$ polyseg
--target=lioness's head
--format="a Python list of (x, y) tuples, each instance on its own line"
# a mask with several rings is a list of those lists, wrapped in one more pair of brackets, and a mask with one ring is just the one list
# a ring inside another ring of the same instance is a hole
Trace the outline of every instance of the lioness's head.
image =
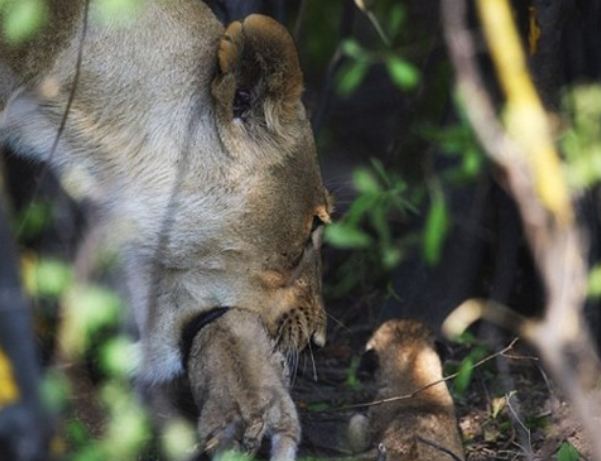
[[(268, 17), (253, 15), (224, 29), (207, 6), (198, 0), (143, 1), (132, 25), (90, 20), (84, 40), (83, 21), (54, 22), (39, 40), (49, 46), (47, 59), (38, 59), (38, 47), (26, 47), (9, 65), (16, 77), (5, 93), (12, 93), (0, 130), (18, 150), (49, 161), (68, 178), (76, 178), (113, 216), (110, 234), (123, 242), (137, 323), (145, 346), (145, 367), (156, 375), (172, 375), (181, 328), (193, 315), (216, 306), (233, 306), (259, 312), (272, 335), (286, 348), (301, 349), (312, 337), (318, 345), (325, 341), (325, 317), (321, 299), (321, 272), (319, 256), (322, 224), (329, 220), (329, 204), (319, 171), (313, 137), (301, 99), (302, 78), (296, 50), (288, 31)], [(67, 3), (80, 17), (85, 1)], [(49, 2), (60, 14), (63, 2)]]
[(238, 266), (233, 268), (237, 278), (235, 282), (243, 298), (236, 301), (237, 305), (262, 312), (270, 331), (287, 348), (300, 349), (312, 338), (319, 346), (325, 342), (325, 315), (321, 298), (321, 274), (320, 253), (322, 225), (330, 220), (330, 203), (320, 175), (311, 128), (301, 98), (303, 87), (297, 52), (292, 39), (285, 28), (272, 19), (261, 15), (251, 15), (241, 22), (234, 22), (227, 29), (219, 44), (217, 75), (212, 84), (218, 134), (224, 148), (244, 172), (240, 182), (245, 203), (243, 214), (232, 229), (244, 242)]

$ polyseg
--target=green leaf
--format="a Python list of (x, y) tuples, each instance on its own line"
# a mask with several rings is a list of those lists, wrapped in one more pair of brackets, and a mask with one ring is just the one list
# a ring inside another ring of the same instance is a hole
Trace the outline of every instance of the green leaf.
[(68, 439), (71, 446), (77, 447), (81, 447), (85, 446), (89, 443), (90, 435), (85, 425), (81, 421), (77, 420), (69, 420), (66, 425), (66, 434)]
[(111, 417), (107, 419), (107, 428), (101, 443), (103, 450), (108, 454), (104, 459), (119, 460), (129, 460), (138, 459), (138, 455), (144, 444), (148, 442), (150, 435), (147, 415), (136, 399), (132, 398), (131, 391), (128, 384), (116, 384), (116, 381), (111, 381), (102, 388), (101, 392), (102, 400), (109, 409)]
[(41, 383), (40, 390), (42, 401), (46, 408), (53, 414), (57, 414), (65, 408), (71, 391), (68, 379), (61, 373), (55, 370), (51, 370), (46, 373)]
[(135, 368), (135, 364), (131, 357), (135, 355), (135, 347), (133, 343), (124, 336), (109, 339), (103, 346), (101, 352), (101, 363), (104, 371), (114, 376), (121, 377), (131, 376)]
[(424, 257), (427, 263), (434, 265), (439, 261), (443, 244), (448, 230), (448, 220), (447, 209), (443, 193), (437, 187), (432, 194), (432, 199), (430, 208), (425, 225), (423, 245), (423, 251)]
[(419, 70), (412, 64), (396, 56), (389, 56), (386, 61), (386, 65), (390, 76), (394, 83), (402, 89), (405, 90), (409, 90), (415, 88), (419, 82), (420, 76)]
[(341, 47), (342, 51), (345, 55), (354, 59), (358, 61), (362, 61), (367, 57), (367, 53), (356, 40), (352, 39), (347, 39), (342, 42)]
[(399, 32), (402, 25), (404, 21), (406, 16), (404, 6), (397, 4), (390, 9), (388, 23), (388, 29), (390, 34), (394, 36)]
[(558, 461), (580, 461), (580, 454), (572, 444), (566, 441), (561, 444), (561, 445), (556, 455)]
[(483, 158), (480, 153), (476, 148), (472, 147), (465, 150), (462, 161), (462, 170), (465, 175), (469, 177), (473, 177), (479, 173), (482, 163)]
[(349, 224), (337, 223), (329, 224), (325, 229), (325, 235), (324, 235), (326, 242), (336, 247), (343, 248), (364, 248), (369, 246), (371, 242), (371, 238), (364, 232), (358, 228)]
[(310, 403), (307, 405), (307, 409), (312, 412), (322, 412), (327, 410), (331, 408), (330, 404), (326, 402), (313, 402), (315, 403)]
[(82, 450), (77, 453), (72, 457), (73, 461), (103, 461), (107, 459), (106, 457), (107, 455), (102, 449), (102, 448), (98, 442), (93, 442), (88, 445), (82, 448)]
[(194, 453), (194, 448), (196, 444), (196, 434), (194, 426), (189, 422), (183, 419), (171, 419), (166, 425), (162, 432), (161, 440), (163, 450), (168, 459), (172, 461), (186, 460), (190, 458), (190, 453)]
[(16, 219), (16, 226), (19, 237), (27, 238), (33, 238), (39, 235), (46, 227), (52, 218), (52, 207), (50, 203), (38, 200), (34, 200), (22, 211)]
[(347, 370), (347, 375), (345, 385), (352, 390), (356, 391), (362, 388), (362, 386), (358, 377), (357, 373), (359, 368), (360, 362), (360, 357), (353, 357), (349, 366)]
[(384, 266), (388, 269), (392, 269), (392, 268), (396, 267), (401, 260), (403, 255), (402, 251), (398, 248), (390, 246), (383, 249), (382, 254), (382, 262)]
[(343, 67), (340, 75), (341, 75), (338, 86), (338, 90), (341, 95), (346, 96), (356, 90), (363, 80), (369, 67), (368, 63), (361, 61), (356, 61)]
[(254, 461), (251, 455), (235, 451), (226, 451), (218, 454), (214, 457), (215, 461)]
[(41, 259), (37, 261), (26, 262), (23, 271), (25, 283), (28, 292), (33, 296), (55, 298), (61, 296), (70, 285), (72, 278), (72, 273), (71, 269), (68, 265), (61, 261), (53, 259)]
[(110, 290), (97, 286), (89, 285), (75, 286), (66, 294), (64, 301), (64, 315), (62, 340), (63, 348), (68, 354), (79, 355), (85, 351), (89, 343), (91, 335), (103, 327), (117, 325), (122, 311), (120, 298)]
[(471, 357), (467, 356), (461, 363), (458, 370), (457, 375), (454, 380), (454, 385), (457, 393), (460, 395), (464, 394), (471, 382), (473, 373), (474, 362)]
[(377, 201), (378, 197), (373, 194), (362, 194), (352, 203), (350, 207), (345, 216), (346, 226), (357, 226), (360, 221), (375, 205)]
[(588, 276), (588, 296), (596, 298), (601, 297), (601, 263), (592, 268)]
[(46, 21), (47, 11), (45, 2), (38, 0), (16, 0), (16, 1), (7, 2), (3, 25), (4, 29), (4, 35), (8, 42), (16, 43), (21, 42), (32, 37)]
[(361, 168), (354, 171), (353, 176), (353, 182), (357, 190), (362, 193), (374, 194), (379, 193), (381, 189), (375, 177), (366, 169)]

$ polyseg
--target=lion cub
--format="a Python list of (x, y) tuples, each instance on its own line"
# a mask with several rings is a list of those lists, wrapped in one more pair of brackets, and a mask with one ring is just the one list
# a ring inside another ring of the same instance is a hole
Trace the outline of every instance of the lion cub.
[[(370, 407), (367, 417), (361, 414), (354, 415), (349, 424), (349, 441), (354, 451), (363, 451), (373, 443), (377, 444), (380, 457), (390, 461), (464, 460), (464, 455), (461, 438), (458, 431), (453, 402), (445, 382), (441, 382), (420, 391), (410, 398), (394, 400)], [(378, 399), (386, 399), (399, 396), (408, 396), (427, 385), (442, 379), (442, 368), (440, 359), (436, 351), (432, 332), (421, 322), (414, 320), (390, 320), (381, 325), (366, 345), (366, 350), (375, 352), (378, 364), (376, 375), (378, 386)]]

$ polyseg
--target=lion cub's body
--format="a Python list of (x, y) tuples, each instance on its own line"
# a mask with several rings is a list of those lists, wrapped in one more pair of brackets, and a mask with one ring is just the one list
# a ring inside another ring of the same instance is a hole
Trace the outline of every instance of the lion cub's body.
[[(422, 390), (411, 397), (384, 403), (370, 407), (368, 416), (356, 415), (351, 421), (349, 435), (356, 444), (365, 445), (370, 441), (375, 443), (388, 461), (423, 461), (464, 459), (462, 443), (458, 430), (453, 401), (445, 383), (439, 383)], [(442, 379), (442, 366), (435, 349), (433, 335), (421, 322), (413, 320), (392, 320), (384, 323), (374, 334), (367, 345), (367, 350), (375, 351), (378, 361), (377, 381), (378, 385), (378, 400), (410, 395), (419, 389)], [(365, 449), (367, 446), (356, 446), (356, 449)]]
[[(254, 15), (225, 29), (201, 0), (149, 0), (141, 2), (131, 21), (99, 20), (95, 1), (73, 0), (49, 0), (49, 23), (36, 39), (16, 49), (0, 43), (0, 102), (3, 108), (0, 134), (17, 152), (48, 161), (71, 187), (74, 183), (103, 206), (111, 234), (120, 243), (131, 289), (131, 301), (141, 336), (143, 361), (139, 375), (149, 381), (166, 381), (182, 373), (181, 332), (191, 318), (216, 306), (232, 306), (256, 313), (282, 349), (300, 349), (310, 340), (325, 342), (325, 317), (321, 300), (320, 231), (312, 223), (328, 220), (328, 210), (310, 127), (301, 100), (302, 76), (293, 42), (284, 28), (269, 18)], [(61, 136), (57, 137), (73, 89), (73, 99)], [(57, 138), (57, 149), (50, 154)]]

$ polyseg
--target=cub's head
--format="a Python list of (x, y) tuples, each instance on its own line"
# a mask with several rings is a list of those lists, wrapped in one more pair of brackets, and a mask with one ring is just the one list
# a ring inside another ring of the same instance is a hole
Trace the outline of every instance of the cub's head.
[(301, 98), (303, 87), (298, 55), (292, 39), (286, 29), (271, 18), (252, 14), (241, 22), (234, 22), (226, 30), (218, 46), (218, 70), (212, 84), (217, 130), (220, 141), (237, 170), (236, 192), (244, 203), (238, 220), (228, 231), (244, 242), (236, 264), (230, 266), (236, 277), (237, 294), (236, 305), (260, 311), (271, 333), (285, 349), (301, 349), (311, 339), (319, 345), (325, 342), (325, 315), (321, 298), (321, 274), (320, 253), (322, 226), (330, 220), (330, 205), (320, 174), (312, 132)]
[(396, 319), (385, 321), (375, 332), (366, 345), (366, 353), (371, 354), (377, 363), (377, 367), (381, 376), (390, 379), (406, 380), (411, 377), (415, 381), (425, 384), (439, 379), (442, 375), (441, 362), (437, 350), (435, 336), (431, 330), (420, 321), (412, 319)]

